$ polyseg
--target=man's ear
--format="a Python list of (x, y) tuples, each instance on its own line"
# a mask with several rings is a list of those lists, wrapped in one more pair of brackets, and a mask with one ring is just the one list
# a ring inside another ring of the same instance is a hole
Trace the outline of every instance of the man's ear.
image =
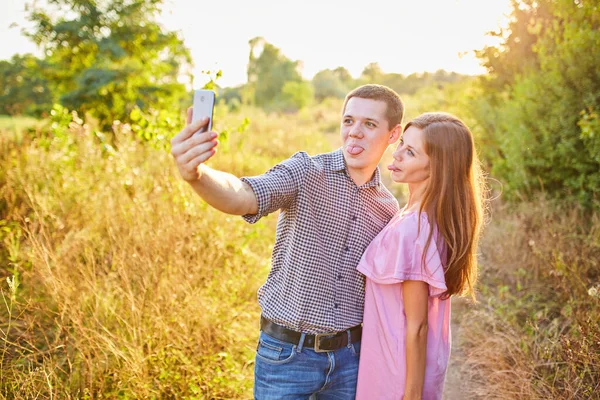
[(388, 144), (392, 144), (396, 142), (399, 138), (401, 136), (402, 130), (402, 126), (399, 124), (397, 124), (390, 132), (389, 141), (388, 139)]

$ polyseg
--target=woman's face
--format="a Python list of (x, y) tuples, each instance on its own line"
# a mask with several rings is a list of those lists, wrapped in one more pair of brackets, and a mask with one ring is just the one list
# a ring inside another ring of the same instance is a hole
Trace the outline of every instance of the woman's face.
[(422, 130), (411, 125), (403, 134), (399, 144), (393, 154), (394, 162), (387, 167), (391, 171), (391, 175), (393, 182), (418, 184), (427, 181), (430, 175), (429, 166), (429, 156), (425, 153), (423, 141), (423, 134)]

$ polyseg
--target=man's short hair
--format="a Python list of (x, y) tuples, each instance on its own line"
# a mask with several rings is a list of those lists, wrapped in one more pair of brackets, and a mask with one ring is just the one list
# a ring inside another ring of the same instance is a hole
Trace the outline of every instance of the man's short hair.
[(391, 129), (398, 124), (401, 124), (404, 112), (404, 105), (399, 95), (392, 89), (383, 85), (373, 84), (368, 84), (359, 87), (353, 90), (346, 96), (343, 108), (342, 115), (345, 111), (347, 102), (353, 97), (376, 100), (385, 102), (387, 106), (386, 111), (386, 118), (389, 124), (388, 128)]

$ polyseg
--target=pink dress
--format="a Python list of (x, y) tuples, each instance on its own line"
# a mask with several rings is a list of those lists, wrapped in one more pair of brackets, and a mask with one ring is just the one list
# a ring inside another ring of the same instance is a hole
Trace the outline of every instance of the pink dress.
[[(439, 297), (446, 289), (443, 267), (440, 254), (445, 255), (445, 246), (435, 230), (427, 254), (424, 269), (421, 261), (430, 226), (426, 213), (411, 212), (402, 216), (396, 215), (373, 241), (366, 250), (357, 268), (367, 277), (365, 298), (364, 321), (356, 399), (367, 399), (380, 400), (389, 399), (400, 400), (404, 397), (406, 374), (406, 347), (405, 342), (406, 322), (402, 292), (403, 288), (402, 282), (406, 280), (417, 280), (426, 282), (429, 286), (427, 353), (423, 400), (442, 399), (443, 386), (450, 353), (450, 299), (443, 300)], [(418, 233), (419, 217), (421, 228)]]

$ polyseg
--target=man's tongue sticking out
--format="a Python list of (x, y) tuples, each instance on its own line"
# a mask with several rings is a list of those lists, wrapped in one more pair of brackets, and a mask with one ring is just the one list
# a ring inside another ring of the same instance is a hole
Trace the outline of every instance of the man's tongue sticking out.
[(347, 145), (346, 149), (349, 154), (353, 155), (357, 155), (363, 152), (365, 150), (361, 147), (356, 145)]

